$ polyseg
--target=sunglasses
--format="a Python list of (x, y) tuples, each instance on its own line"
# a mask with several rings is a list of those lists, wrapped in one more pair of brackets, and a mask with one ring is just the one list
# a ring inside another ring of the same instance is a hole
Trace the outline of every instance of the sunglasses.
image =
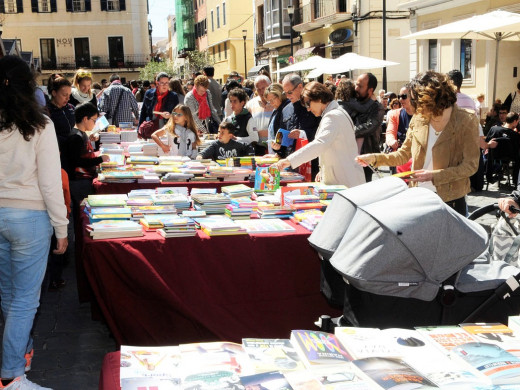
[(175, 112), (173, 112), (172, 115), (176, 117), (180, 117), (184, 116), (184, 114)]
[(296, 88), (298, 88), (298, 86), (294, 87), (291, 91), (283, 92), (286, 94), (284, 95), (290, 96), (292, 95)]
[(408, 95), (406, 94), (400, 94), (402, 95), (398, 95), (396, 96), (400, 99), (404, 99), (403, 100), (407, 99)]

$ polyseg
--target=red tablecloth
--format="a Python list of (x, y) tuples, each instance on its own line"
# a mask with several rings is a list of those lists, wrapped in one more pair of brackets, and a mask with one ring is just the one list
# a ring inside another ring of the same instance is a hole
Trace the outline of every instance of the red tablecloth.
[(120, 352), (119, 351), (106, 354), (103, 360), (102, 366), (100, 374), (99, 385), (99, 390), (120, 390)]
[(210, 238), (200, 231), (197, 236), (165, 239), (155, 232), (147, 232), (144, 237), (93, 241), (85, 231), (82, 257), (85, 271), (97, 301), (118, 343), (133, 345), (173, 345), (181, 343), (209, 340), (224, 340), (240, 342), (242, 337), (286, 338), (292, 329), (313, 327), (313, 322), (321, 314), (341, 315), (330, 307), (319, 291), (320, 266), (318, 256), (308, 243), (309, 231), (297, 225), (296, 232), (290, 234), (221, 236)]
[(218, 193), (221, 191), (221, 187), (224, 186), (239, 184), (244, 184), (252, 187), (255, 185), (249, 181), (218, 181), (200, 182), (196, 181), (190, 182), (160, 183), (107, 183), (101, 182), (97, 179), (94, 179), (93, 184), (94, 190), (96, 194), (126, 194), (135, 189), (154, 189), (158, 187), (188, 187), (191, 191), (191, 188), (216, 188)]

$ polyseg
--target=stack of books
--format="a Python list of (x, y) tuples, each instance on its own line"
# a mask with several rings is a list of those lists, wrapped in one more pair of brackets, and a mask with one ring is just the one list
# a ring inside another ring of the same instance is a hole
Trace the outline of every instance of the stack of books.
[(346, 186), (342, 185), (326, 185), (322, 184), (320, 185), (315, 187), (314, 190), (314, 195), (318, 196), (320, 200), (330, 200), (333, 198), (334, 194), (340, 191), (346, 190), (347, 188)]
[(125, 165), (125, 156), (122, 154), (102, 153), (108, 156), (110, 160), (106, 162), (102, 162), (100, 165), (101, 168), (112, 168), (120, 166), (120, 167)]
[(193, 192), (191, 196), (194, 203), (195, 210), (204, 210), (208, 214), (225, 214), (226, 206), (230, 203), (230, 199), (226, 196), (222, 194), (193, 194)]
[(143, 156), (157, 156), (158, 154), (158, 145), (154, 142), (149, 142), (142, 145)]
[(319, 209), (323, 208), (323, 204), (321, 204), (318, 196), (314, 195), (285, 195), (284, 200), (285, 205), (290, 207), (294, 210)]
[(103, 169), (102, 173), (98, 175), (98, 180), (102, 182), (111, 183), (133, 183), (138, 179), (143, 177), (147, 172), (143, 170), (111, 169)]
[(162, 215), (166, 214), (171, 215), (176, 215), (177, 209), (172, 205), (150, 205), (148, 206), (134, 206), (130, 207), (132, 215), (131, 218), (133, 220), (140, 221), (140, 219), (148, 215)]
[(154, 165), (158, 164), (158, 158), (154, 156), (145, 155), (139, 156), (135, 155), (131, 155), (127, 160), (128, 165), (129, 164), (150, 165)]
[(263, 219), (268, 218), (279, 218), (288, 219), (293, 216), (293, 209), (287, 206), (263, 205), (258, 205), (258, 216)]
[(113, 238), (136, 237), (143, 236), (142, 228), (140, 224), (134, 221), (124, 220), (105, 220), (103, 221), (97, 222), (87, 225), (87, 229), (93, 239), (109, 239)]
[(163, 220), (163, 227), (157, 230), (158, 233), (165, 238), (178, 237), (195, 236), (197, 233), (195, 222), (190, 218), (177, 216), (171, 218), (167, 220)]
[(126, 202), (128, 198), (127, 194), (118, 194), (96, 195), (88, 195), (87, 201), (86, 205), (87, 209), (94, 207), (126, 207)]
[(317, 225), (323, 217), (323, 211), (315, 209), (311, 209), (309, 210), (303, 210), (294, 212), (294, 218), (297, 222), (308, 230), (313, 231)]
[(128, 195), (127, 206), (144, 206), (153, 205), (152, 197), (157, 192), (153, 189), (135, 189), (130, 191)]
[(121, 142), (132, 142), (137, 141), (138, 136), (137, 134), (137, 130), (133, 130), (127, 129), (129, 130), (121, 130), (120, 132), (120, 136)]
[(243, 207), (231, 204), (229, 204), (228, 206), (227, 204), (225, 211), (225, 215), (234, 220), (245, 219), (250, 219), (253, 212), (253, 209), (250, 207)]
[(115, 132), (108, 132), (104, 131), (99, 133), (99, 137), (100, 143), (104, 144), (107, 143), (119, 143), (121, 142), (121, 138), (119, 133)]
[(195, 175), (191, 173), (175, 172), (169, 172), (164, 175), (161, 180), (164, 183), (185, 182), (189, 181), (190, 179), (194, 178)]
[(132, 210), (127, 207), (91, 207), (85, 210), (89, 218), (89, 223), (97, 222), (105, 220), (130, 220), (132, 216)]
[(223, 186), (221, 189), (222, 192), (231, 198), (244, 197), (249, 197), (253, 194), (253, 189), (250, 187), (246, 185), (242, 184), (236, 184), (238, 185)]
[(297, 229), (278, 218), (273, 218), (271, 219), (259, 219), (241, 220), (236, 223), (246, 230), (250, 234), (273, 233), (284, 233), (293, 232)]
[(226, 217), (217, 218), (213, 218), (207, 217), (198, 220), (201, 230), (209, 236), (233, 235), (246, 234), (248, 232), (234, 221)]
[(159, 175), (155, 173), (148, 173), (144, 175), (143, 176), (142, 178), (138, 178), (137, 181), (139, 183), (160, 183), (161, 181)]

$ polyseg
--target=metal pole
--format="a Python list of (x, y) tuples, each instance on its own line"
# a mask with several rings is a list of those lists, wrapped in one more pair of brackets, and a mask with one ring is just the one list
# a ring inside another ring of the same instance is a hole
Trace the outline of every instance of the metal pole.
[(247, 79), (247, 63), (246, 46), (246, 36), (243, 37), (244, 41), (244, 80)]
[[(383, 50), (383, 60), (386, 60), (386, 0), (382, 0), (383, 4), (382, 19), (382, 26), (383, 32), (382, 30), (383, 36), (382, 35)], [(383, 70), (382, 89), (387, 90), (387, 80), (386, 67), (383, 67)]]
[(293, 56), (293, 16), (294, 15), (290, 14), (290, 54), (292, 58)]
[(498, 65), (499, 49), (501, 38), (501, 33), (497, 33), (496, 36), (496, 44), (495, 63), (494, 76), (493, 93), (493, 97), (492, 104), (494, 104), (495, 103), (496, 95), (497, 77), (498, 71)]

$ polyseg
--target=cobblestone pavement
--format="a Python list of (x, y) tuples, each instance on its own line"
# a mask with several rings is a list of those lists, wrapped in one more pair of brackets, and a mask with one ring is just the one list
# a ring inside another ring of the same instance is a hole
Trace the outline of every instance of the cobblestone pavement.
[[(43, 386), (47, 386), (57, 390), (90, 390), (98, 388), (99, 373), (104, 355), (109, 352), (117, 350), (116, 344), (105, 324), (91, 319), (89, 304), (79, 304), (76, 289), (75, 267), (72, 261), (65, 269), (64, 277), (68, 282), (64, 289), (58, 292), (52, 292), (42, 291), (41, 308), (35, 328), (35, 353), (32, 370), (28, 376), (31, 380)], [(511, 190), (499, 190), (496, 184), (489, 187), (489, 191), (473, 193), (468, 196), (469, 211), (496, 202), (497, 198), (507, 195)], [(497, 219), (490, 213), (478, 220), (483, 225), (488, 226)]]

